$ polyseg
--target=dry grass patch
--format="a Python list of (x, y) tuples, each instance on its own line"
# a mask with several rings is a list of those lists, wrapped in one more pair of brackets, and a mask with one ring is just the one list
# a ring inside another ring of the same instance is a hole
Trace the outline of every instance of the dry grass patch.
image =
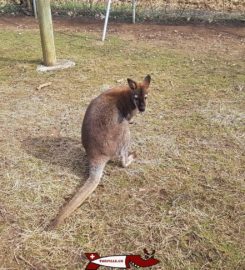
[[(1, 74), (0, 149), (1, 153), (0, 210), (0, 266), (4, 269), (82, 269), (86, 263), (83, 252), (98, 252), (102, 255), (129, 253), (141, 253), (143, 248), (156, 249), (156, 257), (162, 262), (154, 269), (244, 269), (244, 237), (242, 217), (244, 206), (244, 91), (237, 91), (237, 85), (244, 85), (245, 66), (242, 60), (243, 50), (242, 41), (232, 36), (217, 42), (220, 46), (205, 50), (204, 44), (198, 46), (199, 41), (194, 35), (193, 39), (186, 39), (181, 48), (173, 43), (131, 37), (130, 45), (126, 35), (122, 38), (112, 34), (103, 47), (98, 42), (98, 36), (92, 33), (56, 32), (57, 57), (68, 58), (76, 61), (76, 68), (54, 73), (39, 74), (34, 70), (40, 58), (39, 32), (35, 30), (5, 30), (0, 32)], [(127, 169), (122, 169), (114, 162), (107, 164), (101, 185), (94, 193), (59, 230), (46, 233), (43, 229), (65, 201), (87, 177), (87, 166), (85, 154), (80, 144), (80, 127), (85, 110), (91, 99), (108, 86), (123, 83), (127, 77), (139, 79), (150, 72), (153, 78), (148, 110), (144, 115), (137, 116), (132, 126), (133, 148), (137, 151), (138, 160)], [(39, 90), (35, 87), (45, 82), (51, 82), (50, 86)], [(227, 53), (227, 44), (232, 44), (231, 53)], [(206, 49), (210, 46), (207, 40)]]

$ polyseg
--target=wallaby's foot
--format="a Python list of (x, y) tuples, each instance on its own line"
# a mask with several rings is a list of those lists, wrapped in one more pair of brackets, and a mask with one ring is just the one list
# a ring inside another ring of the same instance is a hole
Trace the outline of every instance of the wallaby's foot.
[(134, 156), (133, 155), (129, 155), (127, 159), (127, 162), (125, 163), (125, 167), (128, 167), (134, 160)]
[(135, 159), (136, 157), (136, 153), (134, 152), (132, 153), (130, 153), (125, 159), (125, 156), (122, 160), (122, 165), (124, 168), (129, 166)]
[(137, 155), (135, 151), (133, 152), (132, 152), (128, 155), (131, 156), (129, 155), (133, 156), (134, 161), (137, 157)]
[(132, 118), (129, 120), (129, 124), (133, 124), (134, 122), (134, 118)]

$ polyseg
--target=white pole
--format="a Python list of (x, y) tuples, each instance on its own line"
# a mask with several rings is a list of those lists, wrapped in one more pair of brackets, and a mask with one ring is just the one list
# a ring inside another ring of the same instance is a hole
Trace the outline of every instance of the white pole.
[[(37, 19), (37, 11), (36, 4), (36, 0), (33, 0), (33, 7), (35, 19)], [(38, 1), (39, 0), (37, 0), (37, 1)]]
[(104, 26), (102, 40), (103, 42), (105, 39), (105, 37), (106, 35), (108, 22), (110, 10), (111, 0), (108, 0), (106, 14)]
[(133, 12), (133, 17), (132, 15), (133, 19), (133, 24), (135, 24), (136, 16), (136, 0), (132, 0)]

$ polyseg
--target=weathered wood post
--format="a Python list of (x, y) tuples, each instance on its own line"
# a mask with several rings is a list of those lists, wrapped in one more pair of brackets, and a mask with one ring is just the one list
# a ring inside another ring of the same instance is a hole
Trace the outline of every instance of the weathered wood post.
[(37, 3), (37, 8), (39, 24), (41, 40), (43, 56), (43, 61), (45, 66), (51, 66), (55, 65), (56, 61), (55, 45), (54, 42), (53, 29), (51, 11), (50, 4), (50, 0), (37, 0), (36, 5)]

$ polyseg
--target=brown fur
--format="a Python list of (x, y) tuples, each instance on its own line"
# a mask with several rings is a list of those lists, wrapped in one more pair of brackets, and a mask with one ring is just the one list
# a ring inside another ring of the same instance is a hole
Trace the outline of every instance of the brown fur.
[(143, 83), (137, 83), (130, 79), (128, 79), (128, 86), (124, 87), (119, 87), (110, 89), (103, 93), (93, 100), (91, 102), (86, 111), (82, 127), (82, 143), (85, 149), (89, 163), (89, 177), (85, 183), (76, 193), (73, 197), (61, 210), (55, 220), (51, 223), (50, 227), (54, 228), (61, 224), (76, 208), (80, 206), (87, 197), (95, 190), (99, 183), (105, 166), (108, 161), (114, 158), (121, 158), (123, 167), (127, 167), (134, 159), (134, 155), (128, 153), (130, 142), (130, 137), (129, 122), (138, 110), (144, 111), (146, 103), (145, 101), (151, 78), (149, 75), (144, 79)]

